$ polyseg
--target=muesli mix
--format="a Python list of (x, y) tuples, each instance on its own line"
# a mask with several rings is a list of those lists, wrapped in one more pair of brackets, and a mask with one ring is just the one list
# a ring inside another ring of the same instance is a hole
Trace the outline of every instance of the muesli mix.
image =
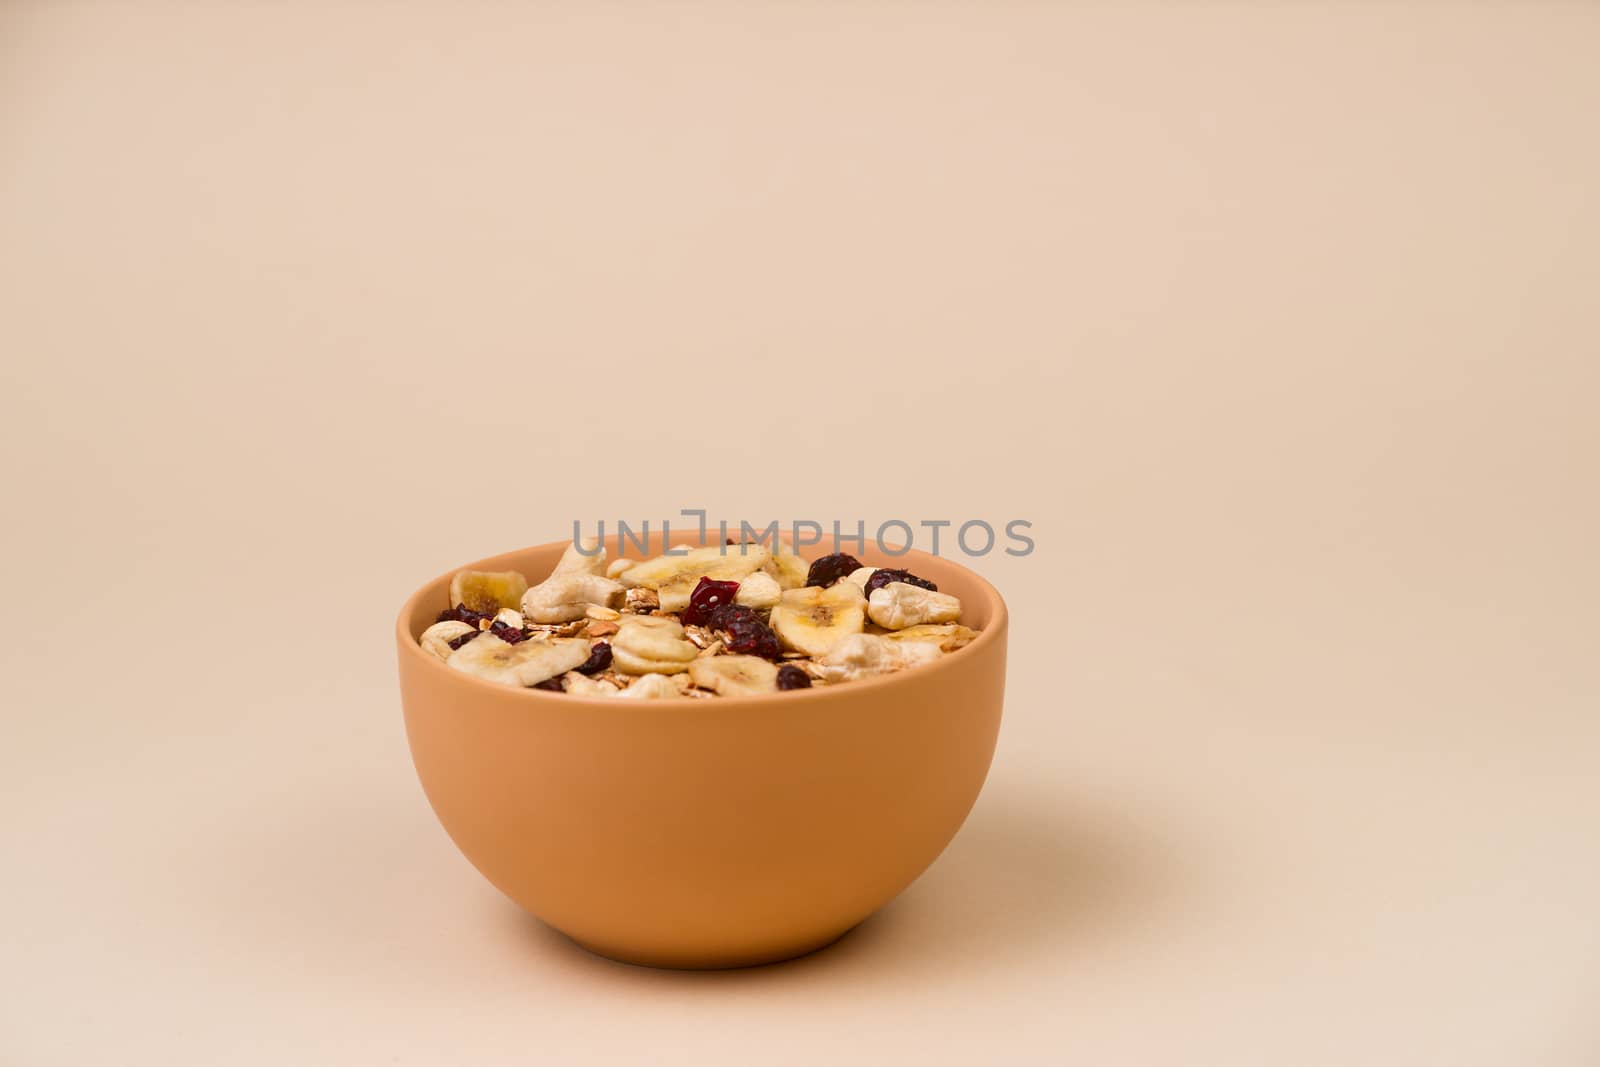
[(639, 561), (608, 558), (597, 540), (569, 546), (550, 576), (532, 588), (520, 572), (458, 571), (450, 584), (450, 606), (419, 637), (420, 646), (455, 670), (505, 684), (582, 695), (641, 699), (749, 695), (835, 684), (919, 666), (962, 648), (978, 635), (960, 622), (961, 601), (908, 570), (866, 567), (849, 554), (835, 553), (808, 563), (782, 542), (773, 550), (760, 543), (713, 545)]

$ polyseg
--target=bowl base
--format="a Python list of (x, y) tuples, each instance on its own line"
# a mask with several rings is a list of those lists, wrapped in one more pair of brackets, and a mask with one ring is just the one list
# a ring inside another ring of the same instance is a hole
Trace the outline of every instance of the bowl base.
[(822, 939), (742, 953), (710, 952), (657, 952), (632, 950), (627, 947), (588, 941), (563, 933), (572, 942), (592, 954), (616, 963), (665, 970), (728, 970), (777, 964), (801, 958), (828, 947), (840, 940), (859, 924), (853, 925)]

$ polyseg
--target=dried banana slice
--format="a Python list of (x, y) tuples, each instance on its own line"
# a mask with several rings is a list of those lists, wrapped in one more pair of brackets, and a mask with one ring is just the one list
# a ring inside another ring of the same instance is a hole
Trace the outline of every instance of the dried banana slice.
[(619, 622), (619, 630), (611, 639), (614, 666), (617, 671), (633, 675), (656, 674), (674, 674), (688, 669), (690, 663), (698, 656), (700, 649), (687, 638), (683, 627), (677, 620), (661, 616), (626, 616)]
[(865, 623), (865, 600), (859, 587), (845, 580), (828, 587), (812, 586), (785, 591), (770, 616), (771, 627), (785, 648), (819, 657), (845, 636), (862, 633)]
[(962, 625), (961, 624), (923, 624), (911, 626), (897, 631), (886, 631), (882, 636), (891, 641), (913, 641), (928, 642), (938, 645), (942, 651), (950, 652), (965, 646), (978, 636), (978, 631)]
[(810, 562), (797, 554), (789, 544), (774, 540), (770, 558), (762, 567), (762, 571), (777, 581), (781, 590), (786, 590), (800, 588), (805, 586), (810, 566)]
[(776, 691), (779, 668), (775, 664), (755, 656), (741, 655), (699, 657), (689, 667), (689, 675), (695, 686), (726, 696), (756, 695)]
[(528, 587), (525, 577), (517, 571), (487, 572), (464, 570), (456, 573), (452, 578), (449, 594), (451, 607), (463, 605), (476, 613), (493, 615), (503, 608), (516, 608)]
[(589, 658), (590, 646), (586, 639), (560, 638), (538, 641), (532, 640), (511, 644), (490, 633), (484, 633), (451, 653), (446, 662), (450, 668), (484, 679), (519, 686), (532, 686), (572, 670)]

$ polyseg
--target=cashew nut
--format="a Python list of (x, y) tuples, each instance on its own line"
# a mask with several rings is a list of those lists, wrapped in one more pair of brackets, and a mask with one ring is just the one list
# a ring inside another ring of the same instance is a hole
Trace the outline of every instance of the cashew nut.
[(777, 579), (764, 571), (755, 571), (739, 581), (739, 586), (734, 599), (735, 603), (742, 606), (761, 609), (770, 609), (778, 603), (782, 593), (782, 589)]
[(824, 655), (814, 660), (818, 676), (827, 683), (838, 683), (897, 671), (936, 660), (944, 654), (936, 643), (921, 641), (891, 641), (874, 634), (859, 633), (840, 638)]
[(960, 599), (952, 595), (926, 589), (903, 582), (891, 582), (873, 591), (869, 599), (867, 613), (874, 623), (889, 629), (899, 630), (916, 625), (955, 622), (962, 611)]
[(598, 538), (591, 536), (584, 536), (568, 546), (552, 572), (552, 577), (571, 574), (585, 574), (604, 575), (607, 569), (606, 553)]
[(596, 574), (585, 572), (574, 572), (554, 575), (524, 593), (521, 602), (523, 614), (534, 622), (543, 624), (567, 622), (584, 618), (590, 604), (613, 608), (621, 603), (625, 591), (619, 583)]
[(684, 695), (671, 680), (661, 674), (647, 674), (636, 679), (617, 694), (621, 698), (644, 699), (659, 699), (680, 698)]

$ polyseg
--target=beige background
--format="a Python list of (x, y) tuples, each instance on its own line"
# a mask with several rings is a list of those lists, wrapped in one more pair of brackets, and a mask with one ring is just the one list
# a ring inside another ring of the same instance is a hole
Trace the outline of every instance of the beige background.
[[(11, 3), (0, 8), (0, 434), (4, 441), (4, 740), (0, 747), (0, 1064), (1015, 1063), (1581, 1067), (1600, 1057), (1598, 507), (1600, 10), (1592, 5), (193, 5)], [(712, 976), (651, 973), (594, 960), (518, 914), (461, 861), (429, 814), (407, 762), (393, 678), (390, 619), (412, 587), (461, 560), (566, 535), (572, 518), (660, 517), (693, 506), (750, 517), (1031, 519), (1037, 554), (977, 561), (1015, 611), (1011, 699), (990, 783), (962, 836), (904, 898), (832, 950), (784, 968)]]

